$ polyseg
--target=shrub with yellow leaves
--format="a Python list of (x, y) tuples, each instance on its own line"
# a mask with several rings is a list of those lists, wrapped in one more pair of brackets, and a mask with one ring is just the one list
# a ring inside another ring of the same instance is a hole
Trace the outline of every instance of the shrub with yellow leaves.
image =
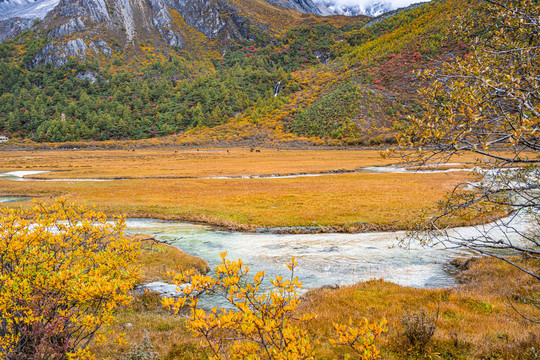
[(352, 319), (349, 317), (349, 325), (333, 323), (337, 337), (336, 339), (330, 339), (330, 343), (335, 346), (341, 345), (352, 349), (357, 358), (361, 360), (368, 360), (377, 359), (380, 357), (380, 353), (376, 347), (375, 342), (376, 340), (382, 333), (387, 331), (386, 326), (387, 322), (384, 318), (378, 323), (370, 323), (365, 317), (363, 322), (356, 325), (354, 324)]
[(130, 298), (129, 293), (140, 275), (134, 265), (139, 253), (139, 245), (123, 236), (125, 221), (121, 218), (109, 222), (104, 214), (69, 202), (61, 197), (51, 205), (37, 203), (29, 209), (0, 209), (0, 358), (9, 360), (20, 359), (44, 360), (53, 359), (93, 359), (86, 347), (101, 327), (112, 323), (114, 319), (113, 312), (120, 305), (127, 304)]
[[(300, 302), (296, 291), (302, 285), (294, 275), (294, 270), (297, 264), (294, 258), (287, 265), (292, 274), (289, 280), (278, 276), (270, 280), (273, 287), (272, 291), (265, 292), (260, 289), (265, 276), (264, 272), (257, 273), (250, 282), (246, 279), (249, 269), (245, 267), (241, 260), (233, 261), (226, 260), (226, 252), (221, 254), (222, 263), (216, 267), (214, 276), (198, 275), (192, 270), (175, 276), (175, 284), (179, 286), (189, 283), (183, 290), (185, 297), (163, 299), (163, 305), (177, 313), (187, 304), (189, 308), (188, 320), (187, 324), (193, 335), (202, 337), (210, 350), (210, 356), (214, 359), (266, 359), (270, 360), (289, 359), (313, 359), (313, 344), (306, 331), (299, 326), (302, 322), (311, 319), (312, 315), (305, 315), (298, 319), (294, 318), (294, 312)], [(200, 294), (210, 294), (223, 297), (231, 307), (219, 309), (215, 308), (208, 312), (198, 307)]]

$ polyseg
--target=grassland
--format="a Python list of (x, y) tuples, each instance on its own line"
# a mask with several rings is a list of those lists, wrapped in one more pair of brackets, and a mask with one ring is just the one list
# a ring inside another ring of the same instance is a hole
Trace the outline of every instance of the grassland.
[(399, 159), (383, 159), (377, 151), (371, 150), (288, 150), (264, 149), (251, 153), (250, 148), (208, 149), (177, 150), (172, 149), (128, 150), (31, 151), (3, 151), (0, 160), (0, 171), (27, 170), (49, 170), (55, 173), (41, 174), (34, 178), (117, 178), (142, 179), (152, 177), (156, 178), (230, 176), (282, 174), (315, 173), (339, 169), (352, 170), (367, 166), (378, 166), (396, 163)]
[[(384, 359), (437, 359), (533, 359), (537, 355), (537, 346), (540, 341), (540, 329), (534, 324), (518, 315), (509, 305), (515, 290), (524, 291), (534, 289), (536, 280), (499, 261), (491, 259), (459, 259), (453, 262), (461, 269), (457, 275), (460, 286), (449, 289), (417, 289), (398, 285), (378, 280), (364, 282), (338, 289), (318, 289), (308, 293), (300, 311), (316, 313), (318, 317), (308, 325), (314, 337), (322, 340), (321, 353), (325, 353), (327, 358), (335, 358), (334, 351), (323, 341), (331, 334), (332, 322), (344, 323), (351, 317), (359, 322), (364, 316), (373, 321), (385, 317), (388, 321), (388, 331), (381, 340)], [(436, 332), (424, 352), (411, 351), (411, 346), (405, 339), (402, 321), (404, 316), (417, 314), (423, 310), (436, 325)], [(538, 316), (538, 308), (522, 306), (518, 309), (526, 316)]]
[[(25, 195), (42, 198), (68, 195), (73, 200), (95, 205), (109, 214), (125, 214), (129, 217), (139, 217), (194, 221), (224, 226), (232, 229), (251, 230), (262, 227), (320, 227), (322, 231), (357, 231), (383, 229), (404, 229), (412, 226), (416, 212), (433, 205), (458, 183), (472, 178), (465, 172), (423, 174), (400, 174), (338, 173), (342, 171), (353, 171), (366, 166), (378, 166), (396, 163), (399, 159), (383, 159), (375, 150), (300, 150), (278, 151), (274, 149), (263, 149), (259, 152), (252, 152), (247, 148), (232, 149), (105, 151), (64, 151), (4, 152), (0, 162), (0, 171), (31, 170), (47, 170), (52, 172), (34, 176), (44, 179), (123, 179), (107, 181), (14, 181), (0, 180), (0, 195)], [(240, 178), (249, 175), (317, 174), (335, 172), (323, 176), (286, 178)], [(473, 159), (461, 159), (469, 162)]]

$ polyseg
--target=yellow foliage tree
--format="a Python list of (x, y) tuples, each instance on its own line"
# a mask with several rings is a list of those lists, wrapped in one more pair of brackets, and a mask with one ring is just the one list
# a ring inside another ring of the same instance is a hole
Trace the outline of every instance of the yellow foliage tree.
[(124, 219), (109, 221), (104, 214), (69, 202), (61, 198), (51, 205), (37, 203), (29, 209), (5, 209), (0, 211), (0, 358), (5, 359), (79, 359), (92, 357), (85, 348), (103, 325), (108, 325), (114, 320), (113, 311), (120, 305), (127, 304), (130, 298), (128, 293), (138, 279), (138, 271), (133, 265), (139, 253), (139, 245), (123, 236)]
[[(301, 328), (301, 324), (313, 318), (312, 314), (300, 315), (295, 311), (300, 302), (297, 291), (302, 285), (294, 275), (297, 263), (293, 257), (290, 263), (286, 264), (291, 272), (290, 278), (285, 280), (280, 275), (270, 280), (274, 290), (265, 292), (260, 289), (265, 276), (264, 271), (256, 274), (250, 282), (247, 278), (248, 269), (241, 260), (233, 261), (226, 260), (226, 252), (221, 254), (222, 263), (216, 267), (214, 276), (196, 274), (193, 270), (174, 276), (174, 282), (183, 292), (185, 296), (176, 299), (170, 298), (163, 299), (162, 304), (176, 313), (181, 313), (182, 308), (187, 305), (189, 309), (188, 315), (184, 315), (188, 320), (187, 324), (194, 336), (203, 338), (210, 351), (211, 359), (251, 359), (284, 360), (314, 359), (315, 344), (306, 330)], [(377, 359), (380, 355), (375, 345), (376, 338), (385, 330), (385, 319), (378, 324), (369, 324), (366, 319), (366, 323), (358, 326), (343, 326), (335, 324), (338, 339), (333, 344), (350, 346), (363, 360)], [(203, 294), (211, 294), (222, 297), (229, 304), (228, 308), (214, 308), (208, 311), (198, 308), (199, 298)]]
[[(187, 271), (175, 277), (175, 285), (180, 285), (190, 282), (183, 290), (186, 296), (176, 299), (168, 298), (163, 300), (163, 304), (177, 313), (187, 303), (191, 311), (188, 316), (188, 326), (193, 332), (194, 336), (202, 336), (206, 342), (214, 359), (290, 359), (312, 359), (313, 347), (306, 331), (300, 328), (294, 320), (294, 312), (300, 301), (297, 295), (297, 289), (302, 285), (294, 275), (294, 269), (297, 264), (294, 259), (287, 265), (291, 271), (291, 278), (286, 280), (279, 276), (270, 280), (275, 290), (263, 293), (260, 288), (265, 276), (265, 272), (258, 272), (251, 283), (245, 279), (249, 269), (240, 261), (230, 261), (225, 259), (227, 253), (222, 253), (222, 263), (216, 267), (214, 276), (199, 275), (192, 271)], [(206, 293), (222, 296), (230, 305), (230, 309), (213, 309), (207, 312), (198, 307), (198, 295)], [(309, 320), (312, 315), (306, 315), (297, 320)]]
[[(479, 0), (472, 2), (473, 7), (464, 13), (453, 30), (452, 36), (463, 39), (459, 45), (465, 54), (448, 62), (441, 62), (439, 68), (429, 69), (421, 74), (431, 85), (421, 90), (424, 110), (421, 116), (412, 116), (407, 123), (400, 124), (401, 130), (399, 141), (403, 149), (417, 148), (413, 159), (420, 163), (433, 159), (448, 161), (455, 155), (468, 152), (478, 155), (479, 174), (484, 176), (484, 181), (460, 184), (441, 205), (439, 211), (430, 218), (426, 227), (435, 231), (422, 232), (419, 237), (425, 242), (443, 242), (445, 246), (467, 248), (479, 254), (499, 258), (540, 281), (537, 264), (540, 259), (540, 245), (538, 238), (540, 219), (538, 195), (540, 188), (540, 171), (538, 153), (540, 149), (540, 87), (540, 3), (535, 0)], [(511, 214), (514, 219), (531, 218), (529, 230), (515, 230), (515, 223), (499, 221), (480, 229), (473, 235), (445, 231), (447, 226), (455, 217), (464, 217), (496, 220), (503, 209)], [(526, 295), (516, 293), (517, 302), (540, 306), (537, 293)]]

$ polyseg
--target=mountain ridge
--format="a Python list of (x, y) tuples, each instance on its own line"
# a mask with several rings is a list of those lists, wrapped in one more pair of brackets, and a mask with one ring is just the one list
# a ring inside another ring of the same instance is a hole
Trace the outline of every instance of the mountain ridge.
[(166, 53), (171, 51), (167, 47), (185, 49), (188, 36), (200, 37), (191, 30), (205, 35), (216, 51), (223, 53), (226, 49), (244, 39), (252, 39), (263, 32), (278, 33), (301, 22), (302, 14), (319, 16), (335, 14), (356, 15), (365, 11), (374, 16), (390, 8), (387, 0), (375, 0), (365, 8), (337, 6), (330, 0), (177, 0), (0, 0), (0, 12), (5, 19), (0, 18), (0, 42), (17, 36), (30, 28), (53, 39), (26, 66), (33, 67), (48, 61), (58, 67), (64, 64), (71, 58), (84, 59), (90, 57), (98, 58), (111, 55), (121, 49), (137, 41), (141, 43), (160, 40), (156, 46)]
[[(349, 16), (364, 15), (375, 17), (392, 10), (397, 9), (387, 0), (374, 0), (364, 5), (344, 5), (336, 3), (335, 0), (266, 0), (269, 4), (280, 7), (284, 9), (293, 9), (301, 12), (324, 16), (333, 15), (345, 15)], [(60, 3), (60, 0), (0, 0), (0, 19), (18, 18), (42, 19)], [(168, 7), (174, 9), (181, 4), (185, 6), (188, 1), (183, 0), (179, 1), (169, 1), (169, 5), (174, 2), (177, 4)]]
[[(371, 17), (321, 16), (280, 9), (262, 0), (251, 1), (248, 8), (243, 0), (215, 2), (211, 14), (177, 4), (178, 10), (166, 12), (167, 0), (132, 1), (132, 8), (119, 11), (111, 0), (62, 0), (62, 5), (33, 28), (15, 39), (4, 41), (0, 46), (0, 132), (41, 142), (86, 139), (103, 140), (151, 139), (169, 136), (197, 144), (212, 139), (237, 142), (311, 138), (316, 143), (378, 144), (392, 141), (392, 123), (415, 111), (416, 91), (420, 84), (413, 71), (432, 64), (432, 58), (455, 50), (455, 44), (444, 39), (443, 32), (462, 0), (436, 1), (406, 10), (366, 27)], [(178, 36), (178, 46), (170, 46), (166, 41), (169, 33)], [(184, 19), (192, 12), (191, 25)], [(92, 3), (101, 1), (101, 11)]]

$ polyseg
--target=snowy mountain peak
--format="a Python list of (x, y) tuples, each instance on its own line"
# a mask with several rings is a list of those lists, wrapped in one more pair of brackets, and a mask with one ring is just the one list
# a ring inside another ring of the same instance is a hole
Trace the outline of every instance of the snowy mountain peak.
[(354, 2), (340, 3), (334, 0), (319, 0), (328, 10), (331, 14), (351, 16), (362, 15), (366, 15), (372, 17), (376, 17), (394, 9), (395, 8), (390, 1), (385, 1), (373, 0), (375, 1), (359, 4), (354, 4)]

